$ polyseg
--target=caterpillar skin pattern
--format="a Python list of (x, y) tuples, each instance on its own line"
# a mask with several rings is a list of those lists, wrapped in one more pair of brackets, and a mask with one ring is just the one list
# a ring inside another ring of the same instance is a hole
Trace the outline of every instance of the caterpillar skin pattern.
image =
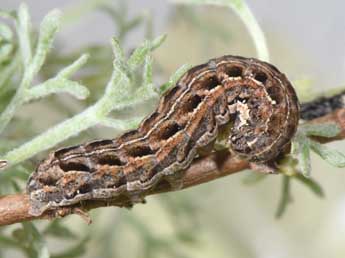
[(50, 153), (48, 157), (40, 163), (29, 179), (27, 185), (27, 191), (30, 195), (31, 208), (30, 213), (38, 216), (48, 209), (58, 209), (64, 206), (69, 206), (84, 200), (110, 200), (120, 195), (126, 196), (131, 203), (142, 201), (147, 192), (163, 183), (168, 183), (173, 188), (178, 188), (184, 171), (204, 148), (212, 146), (220, 132), (227, 133), (230, 152), (258, 165), (274, 160), (277, 156), (290, 141), (296, 130), (299, 118), (299, 104), (294, 89), (284, 74), (272, 65), (255, 59), (229, 55), (213, 59), (206, 63), (193, 67), (168, 91), (161, 98), (157, 108), (153, 113), (143, 120), (138, 129), (130, 131), (115, 139), (101, 140), (61, 149)]

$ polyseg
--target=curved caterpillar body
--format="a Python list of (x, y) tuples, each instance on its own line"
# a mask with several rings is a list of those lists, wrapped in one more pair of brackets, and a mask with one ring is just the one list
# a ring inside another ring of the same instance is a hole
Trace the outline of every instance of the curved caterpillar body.
[(94, 200), (98, 199), (109, 200), (119, 195), (125, 195), (133, 203), (141, 200), (145, 193), (162, 183), (168, 183), (173, 187), (178, 187), (183, 170), (189, 167), (199, 150), (214, 143), (221, 130), (228, 135), (229, 148), (233, 153), (253, 162), (263, 163), (274, 159), (290, 141), (296, 130), (299, 118), (299, 104), (293, 88), (287, 78), (273, 66), (257, 59), (234, 56), (223, 56), (191, 69), (178, 81), (176, 85), (163, 95), (156, 110), (141, 123), (137, 130), (130, 131), (115, 139), (96, 141), (77, 146), (61, 149), (51, 153), (37, 168), (28, 181), (27, 190), (30, 195), (32, 215), (39, 215), (46, 210), (75, 204), (83, 200)]

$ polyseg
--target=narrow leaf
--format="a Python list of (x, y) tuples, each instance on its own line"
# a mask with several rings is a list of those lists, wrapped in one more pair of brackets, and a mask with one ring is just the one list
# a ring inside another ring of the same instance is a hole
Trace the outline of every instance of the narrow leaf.
[(133, 71), (140, 65), (143, 63), (147, 55), (153, 50), (160, 46), (164, 41), (167, 35), (163, 35), (158, 37), (151, 41), (147, 40), (140, 46), (134, 50), (133, 54), (129, 57), (128, 62), (127, 61), (130, 70)]
[(121, 73), (125, 74), (128, 79), (131, 77), (131, 71), (125, 59), (125, 55), (122, 49), (118, 40), (119, 39), (114, 38), (113, 37), (111, 41), (112, 47), (112, 49), (114, 57), (113, 64), (114, 70), (118, 70), (122, 72)]
[(300, 128), (306, 135), (311, 136), (331, 137), (333, 137), (337, 136), (340, 132), (341, 131), (338, 125), (336, 124), (303, 124), (305, 125), (301, 125)]
[(89, 95), (89, 91), (86, 87), (82, 85), (77, 82), (62, 78), (58, 78), (56, 79), (51, 79), (41, 84), (31, 88), (26, 95), (25, 102), (27, 102), (53, 94), (62, 93), (67, 93), (79, 99), (84, 99), (88, 97)]
[(322, 188), (320, 184), (314, 180), (310, 178), (307, 178), (300, 174), (296, 174), (295, 177), (296, 179), (305, 185), (315, 194), (319, 197), (322, 198), (324, 197), (324, 193)]
[(91, 55), (86, 54), (82, 54), (78, 59), (68, 66), (62, 69), (57, 75), (57, 77), (61, 77), (68, 78), (78, 71), (84, 65), (85, 65), (88, 60), (90, 56)]
[(164, 84), (159, 87), (159, 91), (161, 94), (163, 93), (171, 87), (175, 85), (177, 82), (192, 66), (188, 64), (184, 64), (176, 70), (174, 74), (169, 78), (168, 82)]
[(161, 46), (164, 42), (166, 40), (167, 36), (168, 35), (164, 34), (160, 36), (159, 36), (152, 40), (151, 47), (150, 51), (151, 50), (152, 51), (156, 49)]
[(152, 85), (153, 81), (152, 63), (153, 62), (152, 59), (151, 55), (148, 55), (145, 60), (143, 76), (143, 85), (145, 86)]
[(32, 57), (32, 49), (30, 37), (31, 31), (31, 21), (27, 5), (23, 3), (19, 6), (18, 12), (17, 25), (18, 40), (19, 38), (19, 44), (24, 66), (28, 66), (30, 64)]
[(132, 54), (129, 58), (127, 63), (131, 71), (134, 71), (139, 65), (143, 63), (146, 57), (149, 53), (151, 49), (151, 43), (149, 40), (145, 40), (143, 44), (134, 50)]
[(345, 167), (345, 155), (342, 153), (336, 150), (331, 149), (327, 147), (326, 146), (312, 140), (309, 140), (310, 147), (311, 147), (313, 151), (319, 155), (319, 156), (330, 164), (337, 167)]
[(309, 177), (311, 172), (310, 152), (310, 147), (308, 143), (307, 145), (307, 140), (300, 145), (300, 152), (298, 156), (299, 160), (299, 166), (301, 170), (301, 172), (305, 177)]
[(280, 218), (284, 213), (286, 211), (287, 205), (291, 202), (290, 189), (290, 177), (288, 176), (283, 176), (282, 181), (283, 185), (282, 188), (281, 197), (276, 213), (276, 218)]
[(40, 30), (38, 42), (35, 53), (32, 63), (32, 74), (36, 74), (41, 68), (45, 60), (47, 54), (52, 46), (52, 45), (55, 35), (59, 28), (60, 24), (61, 16), (61, 12), (57, 10), (52, 10), (54, 11), (49, 12), (44, 18), (40, 26)]
[(114, 60), (115, 64), (121, 64), (125, 62), (125, 56), (123, 51), (118, 40), (116, 38), (112, 38), (111, 42), (112, 46), (112, 48), (114, 56)]

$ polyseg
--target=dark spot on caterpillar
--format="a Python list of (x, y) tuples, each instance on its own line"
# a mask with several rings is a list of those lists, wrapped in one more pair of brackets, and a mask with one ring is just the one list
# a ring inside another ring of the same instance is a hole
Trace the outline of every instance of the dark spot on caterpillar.
[(125, 165), (125, 163), (120, 160), (117, 156), (113, 155), (102, 155), (104, 156), (100, 156), (97, 160), (97, 163), (101, 165), (120, 166)]
[(182, 127), (178, 124), (175, 122), (171, 122), (173, 123), (170, 123), (164, 127), (163, 127), (161, 131), (160, 138), (163, 140), (165, 140), (171, 137), (176, 134), (176, 133), (182, 129)]
[(132, 156), (133, 157), (140, 157), (154, 154), (155, 152), (148, 146), (144, 146), (144, 145), (142, 146), (136, 146), (131, 149), (130, 149), (127, 151), (128, 155)]
[(214, 76), (207, 79), (207, 80), (203, 82), (204, 84), (204, 88), (208, 90), (211, 90), (219, 85), (220, 85), (220, 84), (217, 78), (215, 77), (217, 76)]
[(242, 68), (238, 66), (231, 66), (227, 68), (225, 72), (229, 77), (241, 77), (243, 72)]
[(267, 92), (273, 101), (274, 100), (277, 103), (275, 104), (280, 104), (283, 100), (284, 96), (281, 89), (278, 87), (273, 86), (269, 88), (268, 87)]
[(86, 184), (83, 185), (78, 189), (80, 194), (82, 194), (87, 193), (92, 191), (93, 187), (91, 184), (86, 183)]
[(90, 168), (84, 164), (83, 164), (79, 162), (70, 162), (66, 163), (62, 162), (60, 164), (60, 168), (64, 171), (66, 172), (71, 171), (81, 171), (90, 172)]
[(199, 95), (194, 95), (188, 99), (185, 103), (182, 108), (186, 113), (188, 113), (192, 111), (194, 111), (194, 109), (198, 107), (198, 106), (202, 101), (203, 97), (202, 99)]
[(262, 72), (258, 72), (255, 76), (254, 79), (262, 83), (263, 84), (265, 84), (268, 78), (266, 74)]

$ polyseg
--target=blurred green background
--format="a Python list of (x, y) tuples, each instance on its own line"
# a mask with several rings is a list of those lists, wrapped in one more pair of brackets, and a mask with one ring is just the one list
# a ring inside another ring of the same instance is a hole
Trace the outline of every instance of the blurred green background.
[[(282, 176), (269, 176), (257, 183), (249, 185), (244, 182), (252, 172), (240, 173), (183, 191), (148, 197), (146, 205), (137, 205), (131, 210), (116, 208), (103, 208), (90, 212), (94, 223), (88, 227), (79, 217), (75, 216), (52, 222), (40, 221), (34, 223), (43, 234), (52, 257), (219, 257), (272, 257), (276, 258), (305, 257), (344, 257), (345, 213), (344, 169), (335, 169), (314, 155), (312, 159), (312, 177), (320, 183), (326, 195), (322, 200), (297, 181), (291, 183), (291, 204), (280, 219), (276, 219), (275, 215), (282, 188)], [(77, 78), (90, 89), (91, 95), (86, 101), (79, 101), (67, 96), (54, 96), (22, 107), (16, 114), (16, 124), (6, 132), (11, 139), (19, 139), (23, 142), (70, 116), (79, 112), (99, 97), (111, 72), (110, 38), (114, 35), (118, 37), (128, 53), (147, 37), (167, 33), (168, 37), (164, 44), (154, 52), (154, 80), (157, 85), (164, 83), (175, 70), (184, 63), (195, 65), (225, 54), (256, 56), (253, 42), (246, 28), (233, 10), (223, 7), (182, 5), (167, 1), (141, 0), (105, 1), (107, 8), (99, 8), (101, 1), (32, 0), (26, 2), (30, 10), (34, 25), (38, 25), (44, 15), (53, 8), (61, 9), (64, 15), (63, 24), (48, 60), (40, 75), (40, 79), (48, 78), (73, 57), (85, 52), (91, 53), (91, 63)], [(343, 18), (344, 1), (291, 1), (249, 0), (248, 4), (266, 37), (271, 61), (292, 80), (311, 85), (311, 95), (344, 85), (345, 55), (345, 22)], [(9, 239), (21, 239), (20, 224), (0, 229), (0, 257), (20, 257), (26, 252), (5, 241)], [(122, 132), (99, 127), (93, 128), (63, 144), (67, 145), (97, 138), (113, 137)], [(22, 1), (12, 0), (0, 0), (0, 9), (16, 9)], [(26, 170), (33, 169), (38, 159), (44, 157), (45, 152), (25, 163)], [(118, 119), (139, 113), (135, 107), (117, 115)], [(153, 109), (155, 101), (150, 101), (139, 111), (146, 115)], [(337, 149), (345, 151), (345, 145), (340, 142), (331, 144)], [(23, 182), (18, 182), (20, 187), (24, 186)]]

